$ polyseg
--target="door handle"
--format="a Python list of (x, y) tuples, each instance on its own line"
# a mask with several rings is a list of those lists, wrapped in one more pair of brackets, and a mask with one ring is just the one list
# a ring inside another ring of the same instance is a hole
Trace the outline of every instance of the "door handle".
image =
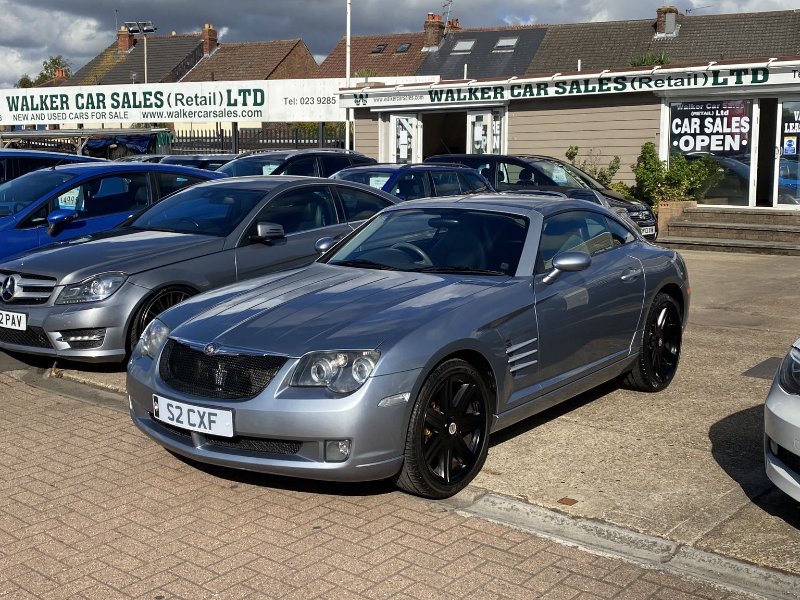
[(638, 279), (638, 278), (642, 273), (642, 268), (630, 268), (623, 272), (620, 278), (623, 282), (632, 282)]

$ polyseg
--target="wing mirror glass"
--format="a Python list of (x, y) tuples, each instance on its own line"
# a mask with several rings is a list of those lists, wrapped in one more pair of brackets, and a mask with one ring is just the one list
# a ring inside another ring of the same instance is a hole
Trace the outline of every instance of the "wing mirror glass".
[(50, 212), (47, 218), (48, 228), (48, 235), (53, 236), (59, 232), (65, 224), (76, 220), (79, 216), (76, 210), (58, 209)]
[(562, 272), (574, 272), (586, 270), (591, 264), (591, 256), (583, 252), (564, 252), (557, 255), (553, 260), (553, 268), (543, 279), (544, 284), (549, 284), (555, 281)]

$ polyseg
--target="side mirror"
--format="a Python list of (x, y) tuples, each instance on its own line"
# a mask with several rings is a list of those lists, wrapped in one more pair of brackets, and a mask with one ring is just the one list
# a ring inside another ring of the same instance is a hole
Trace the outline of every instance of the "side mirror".
[(553, 260), (553, 269), (543, 279), (543, 283), (548, 284), (553, 283), (559, 276), (563, 272), (574, 272), (586, 270), (591, 264), (591, 256), (583, 252), (564, 252), (556, 256)]
[(65, 224), (76, 220), (79, 216), (76, 210), (58, 209), (50, 212), (47, 218), (48, 228), (48, 235), (53, 236), (57, 235)]
[(335, 239), (331, 237), (323, 237), (315, 242), (315, 249), (317, 253), (321, 255), (325, 253), (337, 243)]
[(261, 242), (268, 243), (272, 241), (285, 238), (285, 233), (282, 225), (269, 222), (258, 222), (256, 225), (256, 235), (250, 237), (251, 240)]

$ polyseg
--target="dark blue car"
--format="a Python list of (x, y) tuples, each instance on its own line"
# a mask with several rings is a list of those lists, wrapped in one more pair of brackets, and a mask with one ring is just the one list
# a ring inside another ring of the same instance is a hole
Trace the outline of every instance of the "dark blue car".
[(449, 196), (490, 192), (495, 191), (489, 181), (472, 168), (456, 165), (412, 164), (375, 164), (344, 169), (334, 174), (333, 178), (365, 184), (387, 192), (403, 200), (410, 200), (427, 197)]
[(85, 162), (105, 162), (105, 159), (95, 158), (86, 156), (55, 152), (32, 150), (10, 149), (0, 149), (0, 184), (18, 177), (35, 170), (62, 164)]
[(181, 166), (146, 163), (124, 163), (102, 162), (63, 165), (34, 171), (0, 185), (0, 258), (17, 254), (43, 245), (113, 228), (135, 213), (176, 191), (199, 182), (224, 177), (219, 173)]

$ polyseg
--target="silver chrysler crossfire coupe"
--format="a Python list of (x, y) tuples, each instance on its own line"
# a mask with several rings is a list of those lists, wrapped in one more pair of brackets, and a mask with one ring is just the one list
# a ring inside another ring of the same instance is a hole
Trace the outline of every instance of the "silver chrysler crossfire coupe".
[(316, 248), (325, 254), (309, 267), (262, 277), (199, 295), (163, 313), (146, 328), (129, 361), (127, 382), (132, 420), (145, 433), (172, 452), (203, 462), (273, 474), (342, 481), (393, 479), (401, 489), (432, 499), (454, 495), (475, 477), (487, 457), (488, 435), (613, 378), (645, 393), (664, 389), (676, 374), (690, 297), (686, 266), (678, 253), (648, 244), (632, 226), (601, 206), (577, 200), (511, 195), (473, 196), (405, 202), (386, 209), (338, 243), (322, 238)]

